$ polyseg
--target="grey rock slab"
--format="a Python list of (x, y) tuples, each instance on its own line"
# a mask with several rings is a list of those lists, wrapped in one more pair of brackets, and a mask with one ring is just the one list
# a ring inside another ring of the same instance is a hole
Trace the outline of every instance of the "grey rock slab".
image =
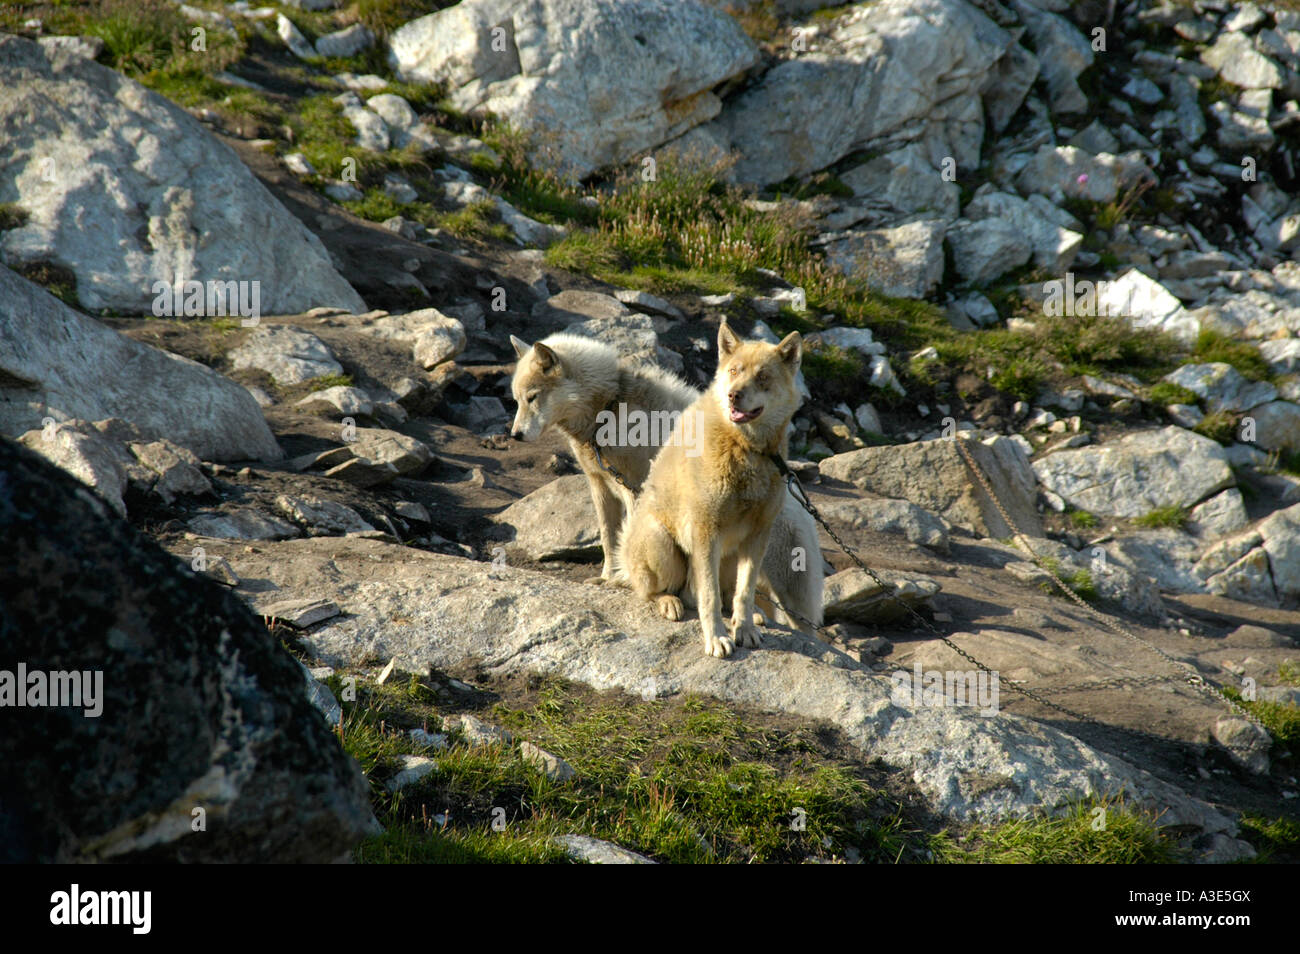
[(244, 388), (203, 365), (135, 341), (71, 309), (43, 289), (0, 266), (0, 433), (15, 437), (32, 428), (43, 427), (45, 418), (95, 420), (118, 418), (129, 421), (144, 441), (164, 438), (210, 461), (250, 459), (275, 460), (283, 456), (256, 401)]
[[(863, 490), (883, 496), (906, 500), (978, 535), (1000, 539), (1013, 534), (986, 494), (973, 482), (961, 454), (948, 438), (884, 447), (869, 447), (829, 457), (818, 464), (822, 476), (847, 481)], [(1040, 537), (1043, 529), (1035, 504), (1037, 496), (1033, 471), (1023, 450), (1009, 439), (998, 437), (990, 443), (967, 441), (966, 447), (983, 470), (1021, 532)]]
[(385, 785), (390, 793), (396, 793), (416, 783), (437, 770), (437, 763), (432, 759), (425, 756), (406, 754), (402, 754), (397, 757), (402, 767)]
[(882, 586), (867, 573), (855, 566), (825, 578), (823, 585), (823, 607), (826, 620), (833, 622), (847, 622), (871, 625), (893, 623), (908, 616), (905, 607), (917, 608), (937, 594), (941, 587), (936, 581), (925, 578), (917, 578), (889, 571), (876, 571), (886, 585)]
[(1059, 451), (1033, 461), (1033, 470), (1041, 484), (1079, 509), (1105, 515), (1134, 518), (1163, 507), (1189, 507), (1235, 483), (1224, 449), (1217, 442), (1177, 426), (1132, 433), (1098, 446)]
[[(703, 4), (684, 0), (466, 0), (449, 8), (412, 21), (394, 32), (389, 42), (390, 64), (405, 81), (445, 84), (452, 104), (460, 110), (489, 110), (526, 130), (542, 132), (535, 158), (557, 163), (565, 174), (579, 178), (648, 150), (716, 115), (722, 105), (712, 88), (758, 63), (758, 50), (733, 19)], [(504, 37), (504, 51), (492, 47)]]
[(238, 507), (222, 512), (202, 513), (190, 519), (187, 523), (188, 528), (196, 535), (227, 539), (254, 540), (279, 540), (300, 536), (298, 528), (284, 521), (251, 508)]
[(736, 153), (739, 159), (727, 174), (737, 182), (762, 185), (820, 170), (859, 149), (890, 151), (911, 140), (927, 144), (932, 166), (951, 156), (960, 169), (978, 166), (985, 125), (982, 91), (993, 79), (993, 70), (1014, 41), (1010, 35), (972, 5), (954, 0), (882, 0), (849, 8), (816, 37), (812, 49), (778, 62), (750, 87), (728, 99), (718, 116), (670, 144), (689, 154)]
[(946, 240), (952, 252), (955, 267), (962, 280), (976, 286), (984, 286), (1004, 274), (1026, 264), (1035, 252), (1029, 235), (1009, 221), (999, 218), (990, 218), (976, 221), (962, 220), (947, 230)]
[(0, 202), (15, 202), (30, 215), (27, 224), (0, 235), (0, 253), (6, 263), (54, 262), (76, 274), (78, 299), (87, 310), (114, 309), (136, 314), (152, 314), (160, 289), (183, 281), (260, 283), (260, 309), (266, 313), (298, 313), (320, 304), (364, 311), (362, 299), (336, 271), (323, 244), (265, 188), (232, 150), (181, 108), (108, 67), (64, 51), (51, 50), (16, 36), (0, 36), (0, 85), (9, 92), (0, 102), (0, 125), (24, 131), (0, 159)]
[(853, 529), (861, 529), (900, 534), (911, 542), (924, 545), (944, 554), (950, 553), (950, 537), (951, 527), (945, 519), (908, 501), (888, 498), (862, 498), (849, 501), (839, 501), (823, 504), (818, 507), (823, 516), (843, 523)]
[(1206, 409), (1211, 412), (1223, 410), (1230, 411), (1244, 411), (1273, 400), (1277, 397), (1277, 389), (1270, 383), (1259, 381), (1249, 381), (1231, 365), (1223, 362), (1183, 365), (1163, 378), (1168, 381), (1191, 391), (1204, 400)]
[(886, 295), (910, 298), (924, 298), (937, 287), (944, 275), (944, 251), (943, 242), (946, 226), (942, 220), (919, 220), (887, 228), (853, 231), (834, 237), (826, 246), (826, 256), (829, 264), (850, 276), (865, 280), (869, 286)]
[[(695, 620), (670, 624), (624, 590), (559, 581), (545, 574), (387, 546), (369, 539), (290, 541), (241, 558), (250, 577), (265, 578), (287, 592), (310, 588), (312, 595), (336, 600), (345, 612), (303, 639), (321, 661), (335, 666), (393, 654), (410, 670), (457, 665), (472, 657), (487, 671), (504, 675), (530, 671), (556, 674), (596, 688), (640, 693), (653, 676), (664, 694), (690, 692), (836, 724), (853, 744), (910, 775), (932, 809), (950, 818), (997, 820), (1065, 806), (1072, 799), (1124, 790), (1135, 804), (1165, 811), (1168, 824), (1192, 824), (1208, 832), (1236, 833), (1225, 815), (1114, 756), (1103, 754), (1046, 725), (1011, 716), (979, 717), (956, 709), (897, 707), (890, 702), (891, 682), (853, 665), (835, 666), (821, 660), (825, 644), (800, 634), (763, 635), (799, 651), (742, 650), (726, 662), (702, 654)], [(998, 786), (972, 784), (972, 780), (996, 777), (1006, 780)], [(323, 572), (331, 560), (337, 571)]]
[(1254, 420), (1257, 444), (1267, 450), (1290, 451), (1300, 451), (1300, 404), (1278, 400), (1253, 408), (1248, 414)]
[(342, 374), (343, 369), (325, 343), (315, 335), (292, 326), (261, 325), (250, 332), (244, 343), (228, 354), (234, 370), (255, 369), (265, 371), (281, 384), (299, 384), (319, 377)]
[(540, 561), (557, 559), (572, 560), (599, 560), (602, 554), (598, 521), (585, 474), (573, 474), (559, 477), (517, 501), (492, 518), (496, 524), (514, 529), (514, 539), (508, 545), (518, 549), (526, 560)]
[(285, 516), (306, 526), (310, 535), (331, 535), (371, 531), (375, 529), (353, 509), (336, 501), (323, 499), (313, 495), (300, 496), (281, 494), (276, 496), (276, 508)]

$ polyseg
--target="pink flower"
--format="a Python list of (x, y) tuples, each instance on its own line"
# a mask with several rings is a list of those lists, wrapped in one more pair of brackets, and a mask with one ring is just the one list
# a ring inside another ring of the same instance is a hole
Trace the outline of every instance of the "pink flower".
[(1080, 185), (1085, 185), (1090, 177), (1085, 173), (1078, 175), (1076, 182)]

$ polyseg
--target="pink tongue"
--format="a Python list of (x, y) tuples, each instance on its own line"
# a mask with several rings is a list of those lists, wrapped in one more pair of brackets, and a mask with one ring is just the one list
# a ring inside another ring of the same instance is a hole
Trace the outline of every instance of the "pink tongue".
[(747, 418), (748, 413), (736, 408), (731, 408), (730, 417), (733, 422), (742, 422)]

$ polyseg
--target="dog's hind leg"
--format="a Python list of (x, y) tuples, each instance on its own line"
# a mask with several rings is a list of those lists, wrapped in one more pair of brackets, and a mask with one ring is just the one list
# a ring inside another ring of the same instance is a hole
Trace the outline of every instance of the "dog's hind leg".
[(686, 583), (688, 565), (685, 555), (662, 524), (650, 514), (638, 514), (634, 512), (625, 530), (626, 538), (620, 543), (621, 563), (632, 589), (642, 598), (653, 603), (661, 616), (672, 621), (680, 621), (684, 614), (682, 602), (676, 594)]

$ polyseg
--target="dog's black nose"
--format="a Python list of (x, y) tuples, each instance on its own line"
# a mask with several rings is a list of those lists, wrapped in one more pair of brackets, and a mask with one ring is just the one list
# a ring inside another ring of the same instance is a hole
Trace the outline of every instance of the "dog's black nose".
[(521, 432), (517, 430), (511, 430), (511, 438), (517, 441), (522, 441), (523, 437)]

